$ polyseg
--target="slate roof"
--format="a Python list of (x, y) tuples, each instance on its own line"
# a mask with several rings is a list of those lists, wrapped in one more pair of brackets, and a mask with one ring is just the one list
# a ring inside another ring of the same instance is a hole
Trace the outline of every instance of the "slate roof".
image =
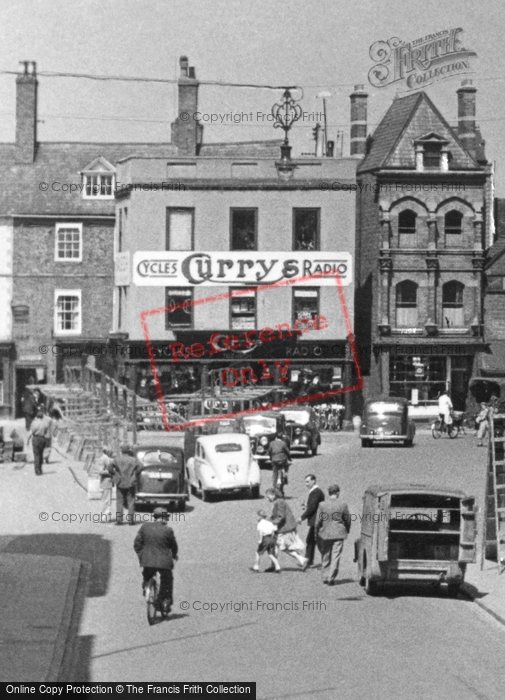
[[(415, 168), (415, 152), (412, 141), (432, 132), (449, 141), (449, 149), (452, 154), (450, 169), (481, 169), (461, 143), (457, 135), (437, 109), (426, 93), (420, 92), (415, 94), (394, 99), (385, 116), (367, 142), (367, 152), (358, 169), (358, 173), (384, 168)], [(484, 159), (483, 152), (484, 143), (478, 131), (477, 158)]]
[(495, 222), (497, 239), (489, 249), (487, 253), (488, 260), (485, 266), (485, 269), (489, 275), (505, 276), (505, 199), (501, 198), (495, 198)]
[[(0, 216), (36, 214), (83, 215), (114, 215), (115, 205), (114, 199), (83, 199), (81, 189), (73, 193), (62, 191), (62, 184), (73, 184), (81, 186), (81, 172), (97, 158), (101, 156), (114, 165), (121, 159), (130, 155), (170, 157), (176, 154), (176, 149), (172, 144), (126, 143), (83, 143), (75, 142), (55, 143), (38, 143), (35, 162), (31, 164), (16, 164), (15, 159), (15, 144), (0, 144)], [(48, 183), (47, 192), (40, 189), (40, 183)]]
[[(15, 144), (0, 144), (0, 216), (27, 215), (114, 215), (115, 207), (114, 199), (83, 199), (81, 188), (72, 193), (62, 190), (62, 184), (72, 184), (82, 188), (80, 173), (100, 156), (114, 165), (129, 156), (170, 158), (178, 155), (177, 147), (169, 143), (107, 143), (54, 142), (38, 144), (35, 161), (31, 164), (16, 164), (15, 159)], [(201, 147), (200, 156), (215, 157), (243, 157), (248, 158), (261, 157), (280, 158), (280, 141), (252, 141), (254, 142), (205, 144)], [(47, 183), (49, 188), (45, 191), (40, 189), (40, 183)]]

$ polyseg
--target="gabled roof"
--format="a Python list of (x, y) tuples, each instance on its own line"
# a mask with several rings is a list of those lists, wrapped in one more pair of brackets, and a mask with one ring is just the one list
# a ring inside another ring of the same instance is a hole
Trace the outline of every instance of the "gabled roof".
[(367, 142), (367, 154), (358, 169), (358, 173), (384, 168), (405, 169), (415, 169), (415, 155), (414, 142), (420, 139), (443, 140), (448, 142), (448, 149), (452, 155), (450, 169), (481, 169), (462, 144), (456, 134), (426, 94), (421, 92), (395, 99), (373, 134)]

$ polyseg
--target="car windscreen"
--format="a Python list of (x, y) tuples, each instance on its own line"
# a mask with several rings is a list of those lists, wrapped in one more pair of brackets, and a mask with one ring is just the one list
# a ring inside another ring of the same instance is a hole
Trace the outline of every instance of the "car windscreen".
[(286, 421), (293, 422), (300, 425), (305, 425), (309, 423), (310, 419), (310, 413), (307, 411), (281, 411), (285, 417)]
[(401, 404), (382, 402), (378, 402), (368, 405), (368, 411), (369, 415), (397, 415), (403, 413), (403, 405)]
[(266, 433), (269, 434), (274, 434), (277, 429), (277, 422), (275, 418), (271, 417), (252, 416), (250, 417), (245, 417), (244, 420), (245, 429), (248, 435), (253, 435)]
[(153, 450), (139, 455), (140, 462), (144, 466), (151, 466), (161, 464), (175, 468), (180, 467), (180, 461), (177, 456), (172, 453), (165, 450)]
[(242, 451), (242, 445), (235, 443), (222, 443), (215, 446), (215, 451), (219, 453), (237, 452)]

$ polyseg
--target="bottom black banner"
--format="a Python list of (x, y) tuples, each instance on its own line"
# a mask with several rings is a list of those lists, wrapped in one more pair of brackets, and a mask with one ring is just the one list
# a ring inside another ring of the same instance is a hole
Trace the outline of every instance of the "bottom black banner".
[(149, 683), (142, 683), (11, 683), (0, 683), (0, 690), (3, 691), (4, 696), (37, 694), (55, 697), (68, 697), (80, 695), (131, 695), (161, 695), (176, 696), (180, 698), (193, 698), (197, 696), (201, 698), (212, 698), (219, 699), (231, 696), (235, 697), (242, 696), (256, 700), (256, 683), (228, 682), (180, 683), (181, 682)]

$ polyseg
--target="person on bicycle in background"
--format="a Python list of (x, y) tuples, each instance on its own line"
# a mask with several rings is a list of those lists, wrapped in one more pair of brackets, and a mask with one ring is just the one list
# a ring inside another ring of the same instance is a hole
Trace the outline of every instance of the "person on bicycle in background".
[(453, 406), (448, 390), (446, 388), (438, 398), (438, 409), (439, 413), (443, 426), (448, 426), (452, 425), (453, 420), (452, 416)]
[[(280, 432), (278, 432), (275, 438), (270, 444), (268, 453), (272, 466), (272, 481), (274, 489), (278, 488), (283, 495), (284, 482), (287, 483), (287, 473), (289, 468), (290, 458), (290, 451)], [(279, 484), (279, 476), (283, 471), (285, 478), (281, 480), (281, 484)]]
[(142, 524), (135, 538), (133, 547), (139, 559), (140, 566), (143, 567), (143, 579), (142, 588), (144, 592), (150, 579), (159, 571), (160, 575), (160, 588), (157, 603), (166, 613), (170, 612), (173, 601), (173, 573), (174, 563), (178, 558), (178, 547), (173, 530), (165, 523), (168, 516), (167, 510), (157, 506), (153, 512), (154, 522), (146, 522)]

